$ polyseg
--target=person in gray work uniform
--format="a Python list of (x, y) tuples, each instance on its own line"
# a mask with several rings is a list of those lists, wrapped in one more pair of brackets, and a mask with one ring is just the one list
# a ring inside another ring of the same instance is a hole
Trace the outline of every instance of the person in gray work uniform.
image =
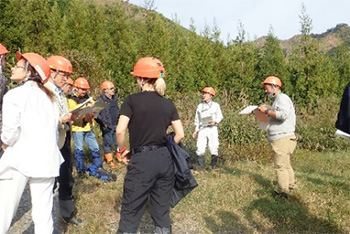
[(294, 106), (289, 96), (281, 92), (282, 82), (278, 77), (273, 76), (269, 76), (260, 84), (265, 87), (265, 92), (268, 97), (275, 99), (270, 110), (265, 105), (261, 105), (257, 108), (269, 117), (268, 138), (274, 154), (274, 166), (277, 177), (277, 185), (274, 191), (275, 195), (281, 196), (288, 199), (288, 194), (290, 190), (295, 188), (295, 176), (294, 171), (291, 165), (291, 156), (295, 149), (297, 144), (295, 133), (296, 117)]

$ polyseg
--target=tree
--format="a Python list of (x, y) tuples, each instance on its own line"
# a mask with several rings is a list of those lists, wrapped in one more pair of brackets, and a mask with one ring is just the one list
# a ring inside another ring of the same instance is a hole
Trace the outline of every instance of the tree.
[(345, 87), (348, 83), (350, 80), (350, 50), (349, 52), (348, 47), (344, 42), (343, 44), (339, 46), (333, 51), (333, 55), (332, 60), (334, 65), (339, 73), (339, 86), (338, 91), (337, 93), (340, 98), (342, 94)]
[(280, 77), (283, 83), (283, 90), (290, 90), (290, 83), (288, 79), (286, 67), (285, 56), (283, 52), (278, 39), (274, 35), (271, 28), (264, 45), (260, 54), (259, 67), (259, 76), (262, 80), (268, 76), (275, 76)]
[(317, 99), (320, 97), (329, 97), (330, 95), (335, 93), (338, 86), (338, 79), (333, 79), (338, 76), (338, 75), (329, 58), (326, 54), (319, 52), (319, 45), (317, 41), (311, 37), (310, 33), (312, 27), (311, 23), (312, 21), (306, 13), (306, 9), (304, 5), (302, 5), (302, 13), (300, 17), (301, 21), (301, 31), (302, 33), (300, 41), (295, 46), (289, 60), (289, 67), (290, 77), (294, 90), (295, 98), (299, 104), (308, 105), (311, 109), (317, 105)]
[(235, 40), (228, 43), (228, 56), (230, 65), (229, 67), (227, 79), (224, 81), (224, 85), (227, 90), (231, 90), (234, 96), (233, 100), (237, 100), (244, 101), (248, 100), (251, 102), (256, 103), (260, 100), (260, 96), (256, 94), (261, 92), (260, 82), (261, 82), (257, 72), (258, 60), (258, 47), (255, 42), (246, 42), (246, 34), (242, 23), (240, 23), (239, 28), (239, 34)]

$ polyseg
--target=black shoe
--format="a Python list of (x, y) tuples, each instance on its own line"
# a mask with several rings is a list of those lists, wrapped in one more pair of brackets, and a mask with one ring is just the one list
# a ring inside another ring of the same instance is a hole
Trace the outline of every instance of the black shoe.
[(73, 216), (73, 217), (69, 219), (67, 218), (62, 217), (63, 221), (67, 224), (71, 224), (75, 226), (83, 226), (86, 224), (83, 221), (75, 216)]
[(288, 193), (284, 192), (280, 192), (275, 190), (274, 191), (275, 196), (281, 197), (287, 199), (288, 201), (289, 197)]

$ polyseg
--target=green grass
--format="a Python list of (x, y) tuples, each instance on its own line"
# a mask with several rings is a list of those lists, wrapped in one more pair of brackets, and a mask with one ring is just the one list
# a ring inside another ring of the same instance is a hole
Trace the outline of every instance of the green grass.
[[(350, 218), (350, 181), (350, 170), (349, 151), (337, 152), (324, 152), (316, 153), (297, 150), (292, 160), (298, 182), (298, 189), (291, 192), (289, 200), (273, 197), (273, 190), (275, 178), (272, 161), (265, 163), (259, 163), (255, 161), (243, 161), (231, 162), (227, 161), (216, 170), (207, 170), (196, 175), (199, 186), (175, 207), (171, 212), (173, 233), (350, 233), (348, 222)], [(118, 176), (117, 182), (111, 183), (104, 183), (94, 178), (77, 179), (75, 189), (79, 214), (87, 223), (84, 228), (68, 227), (68, 233), (115, 233), (118, 227), (122, 191), (123, 177), (126, 171), (124, 165), (117, 170)], [(151, 233), (155, 230), (147, 208), (139, 228), (139, 233)]]

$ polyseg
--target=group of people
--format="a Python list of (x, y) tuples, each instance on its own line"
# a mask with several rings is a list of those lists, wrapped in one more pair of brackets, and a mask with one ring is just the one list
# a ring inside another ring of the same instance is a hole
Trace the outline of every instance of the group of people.
[[(140, 59), (136, 64), (132, 73), (142, 92), (128, 96), (125, 100), (119, 113), (113, 82), (106, 81), (101, 84), (103, 93), (98, 99), (109, 104), (101, 113), (92, 112), (81, 115), (74, 111), (76, 107), (88, 100), (88, 106), (94, 106), (87, 93), (90, 87), (88, 81), (82, 76), (73, 81), (69, 77), (73, 72), (72, 63), (65, 57), (54, 55), (46, 59), (37, 53), (16, 53), (17, 64), (11, 69), (11, 81), (17, 83), (17, 87), (7, 91), (7, 79), (2, 72), (6, 64), (6, 54), (10, 52), (0, 43), (0, 56), (1, 61), (0, 76), (2, 109), (1, 146), (0, 171), (0, 233), (6, 233), (14, 217), (26, 185), (29, 184), (35, 233), (54, 233), (52, 212), (53, 204), (53, 193), (57, 178), (58, 186), (60, 213), (65, 222), (83, 226), (83, 221), (76, 217), (72, 189), (74, 182), (72, 171), (71, 133), (74, 141), (74, 158), (78, 176), (84, 176), (83, 141), (87, 144), (91, 151), (93, 166), (102, 167), (102, 160), (92, 125), (93, 118), (99, 123), (103, 136), (103, 147), (106, 161), (111, 168), (115, 168), (113, 150), (114, 145), (117, 161), (129, 164), (125, 178), (119, 233), (132, 233), (136, 231), (148, 198), (151, 200), (151, 212), (158, 233), (170, 233), (170, 198), (175, 179), (172, 157), (165, 144), (165, 138), (168, 126), (172, 126), (174, 133), (174, 141), (178, 144), (185, 135), (176, 107), (170, 100), (163, 97), (165, 92), (165, 69), (158, 59), (150, 57)], [(126, 128), (129, 129), (130, 150), (125, 146)]]
[[(0, 119), (1, 147), (0, 170), (0, 234), (6, 233), (15, 214), (26, 185), (30, 187), (35, 233), (53, 233), (53, 193), (56, 177), (58, 184), (60, 214), (65, 222), (77, 225), (83, 225), (83, 221), (76, 217), (72, 190), (74, 182), (72, 164), (71, 133), (74, 141), (74, 160), (78, 176), (84, 176), (85, 170), (83, 145), (85, 141), (91, 152), (93, 165), (99, 168), (103, 165), (98, 144), (93, 129), (93, 119), (99, 124), (103, 138), (103, 149), (106, 162), (112, 169), (116, 167), (114, 157), (119, 163), (124, 162), (128, 165), (124, 181), (123, 194), (118, 233), (136, 233), (148, 199), (150, 200), (150, 210), (156, 233), (171, 233), (170, 202), (175, 181), (173, 158), (166, 145), (167, 130), (170, 125), (174, 132), (174, 142), (179, 144), (184, 137), (184, 131), (177, 109), (172, 101), (164, 97), (166, 71), (161, 61), (152, 57), (141, 58), (136, 63), (131, 73), (141, 92), (129, 95), (124, 101), (119, 111), (115, 91), (115, 85), (108, 80), (101, 84), (102, 94), (98, 100), (109, 104), (101, 113), (92, 112), (81, 115), (74, 110), (83, 103), (93, 107), (94, 103), (87, 94), (90, 86), (86, 78), (80, 77), (73, 82), (69, 76), (74, 72), (71, 62), (63, 56), (54, 55), (46, 59), (36, 53), (16, 53), (17, 64), (11, 69), (11, 80), (19, 85), (7, 92), (7, 79), (3, 74), (3, 70), (6, 65), (6, 54), (10, 52), (0, 43)], [(269, 119), (268, 138), (274, 153), (274, 165), (277, 178), (277, 185), (274, 191), (276, 195), (288, 198), (289, 191), (295, 188), (296, 182), (291, 162), (291, 156), (297, 144), (295, 133), (296, 116), (294, 106), (290, 98), (282, 92), (282, 82), (278, 77), (269, 76), (261, 83), (267, 96), (274, 99), (271, 108), (261, 104), (257, 110), (265, 114)], [(224, 119), (219, 104), (212, 99), (217, 94), (214, 88), (207, 86), (202, 91), (202, 101), (196, 108), (193, 137), (197, 138), (197, 166), (200, 171), (204, 168), (206, 147), (209, 146), (211, 157), (211, 167), (217, 167), (219, 152), (218, 124)], [(349, 126), (349, 114), (339, 113), (342, 119), (336, 123), (343, 130)], [(350, 103), (343, 97), (342, 105), (347, 109)], [(128, 129), (129, 135), (129, 151), (126, 143), (126, 133)], [(343, 94), (349, 96), (347, 91)]]

